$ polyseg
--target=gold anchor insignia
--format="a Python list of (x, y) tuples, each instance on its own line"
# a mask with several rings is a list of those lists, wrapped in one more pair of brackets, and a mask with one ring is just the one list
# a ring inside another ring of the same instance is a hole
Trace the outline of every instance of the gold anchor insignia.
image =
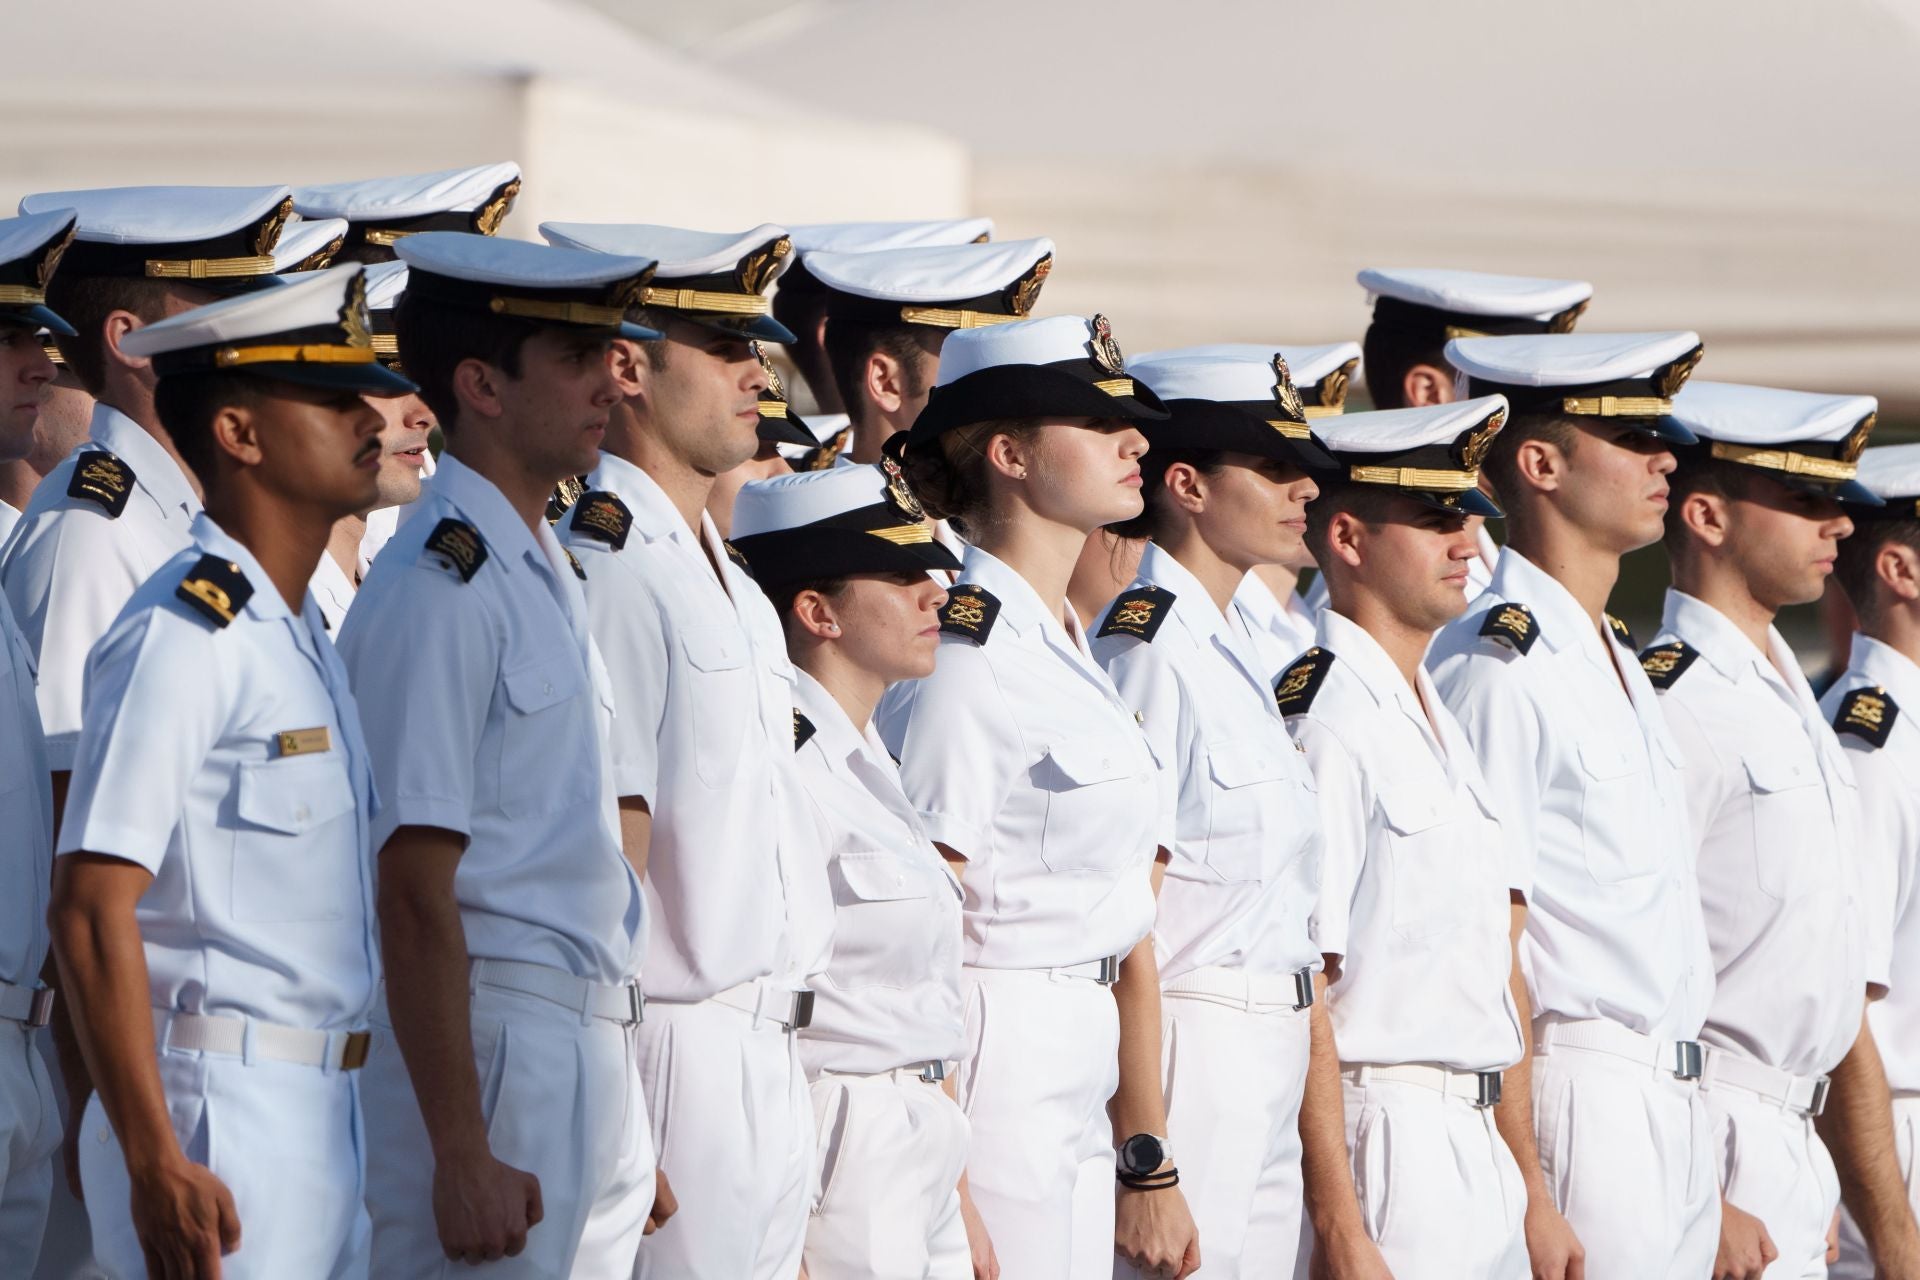
[(1838, 458), (1844, 462), (1857, 462), (1876, 423), (1877, 413), (1867, 415), (1843, 441), (1838, 450)]
[(1096, 314), (1090, 322), (1092, 336), (1088, 344), (1094, 363), (1105, 372), (1115, 375), (1124, 374), (1124, 357), (1113, 336), (1111, 324), (1104, 315)]
[(1054, 256), (1050, 253), (1041, 259), (1014, 285), (1008, 300), (1009, 309), (1014, 316), (1024, 317), (1029, 314), (1041, 288), (1051, 272)]
[(782, 380), (777, 369), (767, 354), (762, 344), (756, 341), (750, 344), (768, 380), (765, 396), (771, 399), (784, 401), (786, 397)]
[(1650, 651), (1642, 660), (1643, 671), (1650, 676), (1659, 676), (1671, 673), (1681, 657), (1681, 651), (1673, 648)]
[(282, 231), (293, 211), (293, 200), (288, 196), (262, 223), (256, 233), (254, 245), (256, 256), (269, 256), (278, 242)]
[(1870, 729), (1880, 729), (1884, 723), (1886, 706), (1884, 699), (1876, 694), (1861, 693), (1855, 696), (1849, 707), (1845, 718), (1847, 722), (1857, 724)]
[(1495, 625), (1511, 629), (1523, 635), (1530, 630), (1531, 622), (1530, 616), (1525, 611), (1509, 606), (1503, 608)]
[(979, 627), (985, 620), (984, 601), (974, 595), (954, 596), (947, 608), (948, 620), (955, 624), (966, 627)]
[(499, 187), (481, 209), (474, 216), (473, 226), (476, 233), (488, 236), (495, 235), (521, 189), (521, 179), (516, 177)]
[(204, 603), (224, 621), (229, 623), (233, 621), (235, 616), (229, 594), (218, 586), (203, 578), (190, 578), (182, 583), (180, 589), (190, 594)]
[(1679, 392), (1703, 357), (1704, 346), (1696, 346), (1693, 350), (1675, 361), (1658, 374), (1658, 390), (1661, 397), (1670, 399)]
[(85, 464), (80, 473), (80, 478), (83, 483), (104, 488), (116, 496), (126, 491), (127, 481), (125, 473), (118, 461), (107, 456), (100, 456)]
[(1143, 627), (1151, 623), (1156, 603), (1149, 599), (1135, 599), (1123, 602), (1116, 609), (1114, 621), (1117, 625)]
[(1283, 353), (1275, 352), (1272, 361), (1272, 367), (1277, 379), (1273, 391), (1274, 399), (1284, 415), (1295, 421), (1304, 421), (1305, 415), (1300, 396), (1292, 381), (1290, 370)]

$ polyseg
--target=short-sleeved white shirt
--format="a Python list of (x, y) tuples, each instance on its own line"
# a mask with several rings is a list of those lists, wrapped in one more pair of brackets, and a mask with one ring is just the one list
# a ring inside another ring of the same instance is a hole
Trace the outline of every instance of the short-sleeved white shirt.
[[(156, 877), (137, 907), (154, 1007), (331, 1030), (363, 1026), (377, 974), (368, 822), (375, 806), (371, 767), (346, 677), (310, 595), (294, 614), (249, 551), (203, 514), (192, 524), (194, 544), (142, 585), (93, 651), (86, 671), (84, 720), (58, 845), (61, 855), (85, 851), (135, 862)], [(205, 553), (236, 565), (254, 591), (231, 623), (219, 627), (175, 593)]]
[(1326, 671), (1306, 710), (1287, 719), (1318, 780), (1325, 825), (1325, 856), (1314, 930), (1324, 952), (1342, 957), (1341, 976), (1327, 989), (1329, 1012), (1343, 1060), (1376, 1064), (1427, 1062), (1465, 1071), (1503, 1070), (1518, 1061), (1523, 1044), (1511, 992), (1510, 894), (1515, 860), (1470, 743), (1422, 667), (1411, 687), (1376, 640), (1359, 625), (1330, 608), (1321, 614), (1315, 643)]
[(0, 500), (0, 551), (4, 551), (5, 546), (22, 515), (21, 511), (8, 503)]
[[(1471, 741), (1512, 848), (1532, 860), (1515, 871), (1515, 884), (1530, 900), (1521, 956), (1536, 1014), (1608, 1019), (1660, 1040), (1696, 1039), (1713, 995), (1713, 970), (1702, 913), (1687, 806), (1684, 761), (1636, 655), (1594, 624), (1563, 585), (1511, 548), (1503, 549), (1489, 589), (1436, 636), (1427, 659), (1436, 687)], [(1480, 631), (1490, 612), (1510, 604), (1529, 608), (1535, 640), (1526, 654)]]
[[(605, 743), (613, 705), (603, 666), (588, 632), (585, 599), (564, 551), (543, 520), (531, 531), (494, 484), (450, 456), (442, 460), (430, 502), (394, 536), (361, 587), (338, 641), (362, 711), (384, 808), (372, 831), (376, 850), (402, 825), (441, 828), (467, 838), (454, 884), (470, 956), (545, 964), (605, 985), (636, 978), (646, 930), (640, 886), (621, 848)], [(463, 522), (475, 529), (487, 553), (468, 581), (426, 545), (444, 518)]]
[[(88, 440), (39, 482), (0, 564), (0, 580), (37, 662), (39, 704), (51, 770), (70, 770), (81, 727), (82, 681), (88, 654), (137, 587), (192, 541), (191, 523), (202, 507), (181, 467), (147, 431), (115, 409), (96, 403)], [(134, 481), (117, 518), (93, 501), (67, 494), (80, 458), (99, 449), (112, 454), (133, 473)]]
[(1049, 608), (1020, 574), (976, 545), (963, 559), (960, 584), (980, 587), (998, 600), (1000, 608), (985, 640), (943, 634), (934, 673), (913, 686), (910, 697), (888, 699), (876, 720), (884, 742), (901, 763), (902, 784), (931, 838), (964, 856), (964, 963), (988, 968), (1031, 969), (1076, 965), (1127, 952), (1150, 932), (1155, 914), (1150, 868), (1163, 831), (1155, 763), (1133, 714), (1092, 656), (1066, 602)]
[[(632, 514), (622, 548), (587, 535), (564, 517), (558, 532), (585, 567), (589, 617), (614, 687), (612, 766), (617, 796), (645, 799), (652, 814), (646, 889), (656, 927), (644, 969), (648, 997), (691, 1002), (761, 976), (804, 978), (823, 958), (832, 911), (816, 861), (795, 845), (811, 837), (780, 825), (780, 773), (793, 767), (793, 672), (778, 619), (763, 592), (733, 560), (704, 511), (696, 534), (652, 477), (630, 462), (606, 453), (587, 481), (588, 491), (613, 494)], [(814, 867), (814, 874), (789, 885), (794, 865)]]
[(1856, 690), (1873, 690), (1896, 709), (1882, 745), (1851, 731), (1837, 735), (1855, 776), (1860, 813), (1860, 876), (1868, 921), (1869, 980), (1888, 987), (1886, 997), (1869, 1004), (1868, 1018), (1891, 1088), (1897, 1091), (1920, 1091), (1920, 891), (1920, 724), (1920, 669), (1910, 657), (1878, 639), (1855, 633), (1847, 670), (1821, 699), (1822, 714), (1837, 726), (1842, 706)]
[(1320, 815), (1312, 775), (1279, 715), (1264, 661), (1247, 629), (1223, 614), (1193, 575), (1162, 547), (1147, 545), (1133, 586), (1115, 604), (1142, 586), (1170, 591), (1175, 598), (1151, 640), (1120, 632), (1094, 638), (1092, 648), (1125, 703), (1138, 714), (1161, 775), (1162, 812), (1173, 814), (1168, 863), (1158, 901), (1154, 936), (1162, 981), (1205, 967), (1228, 967), (1266, 975), (1319, 967), (1320, 956), (1308, 926), (1318, 889), (1321, 851)]
[(0, 592), (0, 981), (29, 988), (37, 986), (48, 947), (47, 915), (53, 823), (51, 783), (36, 702), (32, 654), (14, 619), (5, 594)]
[(811, 1025), (798, 1034), (799, 1053), (807, 1071), (877, 1072), (928, 1061), (957, 1061), (966, 1051), (960, 983), (961, 890), (901, 790), (897, 769), (871, 726), (859, 732), (833, 697), (806, 672), (797, 672), (796, 709), (809, 727), (795, 753), (796, 796), (830, 835), (823, 864), (814, 871), (829, 879), (834, 906), (832, 954), (814, 985), (816, 1002)]
[(1698, 836), (1698, 878), (1716, 971), (1715, 991), (1701, 1039), (1800, 1076), (1827, 1072), (1843, 1058), (1859, 1033), (1866, 983), (1865, 913), (1859, 897), (1856, 790), (1852, 771), (1785, 639), (1771, 626), (1764, 654), (1720, 611), (1691, 595), (1669, 589), (1655, 649), (1674, 641), (1684, 641), (1696, 654), (1658, 695), (1686, 760), (1690, 824)]
[(1257, 654), (1268, 672), (1269, 688), (1303, 651), (1313, 644), (1316, 617), (1324, 602), (1317, 606), (1296, 591), (1282, 601), (1255, 572), (1248, 572), (1239, 585), (1230, 603), (1230, 610), (1238, 624), (1251, 638)]

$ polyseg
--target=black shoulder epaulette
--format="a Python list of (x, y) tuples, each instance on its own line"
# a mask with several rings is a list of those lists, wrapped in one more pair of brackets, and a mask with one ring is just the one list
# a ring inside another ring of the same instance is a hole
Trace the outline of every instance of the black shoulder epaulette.
[(175, 595), (220, 629), (232, 622), (254, 592), (254, 588), (237, 565), (218, 556), (208, 554), (202, 556), (176, 588)]
[(750, 577), (754, 577), (754, 572), (748, 558), (729, 540), (723, 540), (723, 546), (728, 557), (739, 569)]
[(970, 584), (959, 584), (950, 589), (948, 601), (940, 612), (940, 629), (945, 633), (969, 638), (983, 644), (994, 627), (1002, 603), (986, 589)]
[(1506, 602), (1493, 605), (1486, 613), (1478, 634), (1484, 637), (1490, 637), (1508, 645), (1523, 656), (1528, 653), (1537, 639), (1538, 632), (1531, 610), (1523, 604)]
[(117, 518), (125, 509), (135, 478), (130, 467), (114, 455), (103, 450), (89, 450), (78, 455), (67, 490), (68, 496), (93, 502), (103, 508), (110, 518)]
[(815, 734), (816, 728), (809, 718), (795, 708), (793, 715), (794, 748), (796, 752)]
[(448, 566), (456, 571), (463, 582), (470, 582), (490, 554), (474, 526), (453, 517), (446, 517), (437, 524), (426, 541), (425, 549), (441, 556)]
[(1609, 628), (1622, 645), (1633, 651), (1637, 651), (1639, 647), (1631, 629), (1624, 621), (1610, 613), (1605, 613), (1604, 618)]
[(1899, 707), (1883, 687), (1863, 688), (1852, 690), (1841, 702), (1832, 723), (1836, 732), (1860, 737), (1876, 748), (1884, 747), (1899, 714)]
[(1275, 696), (1277, 704), (1283, 716), (1302, 714), (1308, 711), (1335, 659), (1335, 654), (1316, 646), (1308, 650), (1286, 670), (1275, 684)]
[(572, 530), (602, 542), (617, 551), (623, 549), (632, 526), (632, 511), (617, 495), (606, 491), (589, 491), (581, 496), (573, 508), (569, 526)]
[(1640, 654), (1640, 663), (1649, 680), (1656, 689), (1668, 689), (1698, 659), (1699, 653), (1684, 642), (1677, 640), (1648, 648)]
[(1176, 597), (1173, 592), (1157, 587), (1144, 587), (1123, 592), (1112, 604), (1104, 621), (1096, 633), (1096, 638), (1117, 634), (1130, 635), (1150, 642), (1164, 622)]
[(582, 564), (570, 549), (563, 547), (562, 549), (573, 572), (578, 579), (584, 582), (587, 578), (587, 574)]

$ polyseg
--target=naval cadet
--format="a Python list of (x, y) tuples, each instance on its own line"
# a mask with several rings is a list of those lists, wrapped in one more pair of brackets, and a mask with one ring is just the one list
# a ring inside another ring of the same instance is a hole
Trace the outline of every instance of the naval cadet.
[[(1175, 1194), (1183, 1197), (1196, 1225), (1208, 1277), (1275, 1275), (1296, 1252), (1302, 1189), (1300, 1111), (1314, 1030), (1325, 1036), (1324, 1013), (1313, 1014), (1318, 955), (1308, 927), (1320, 873), (1321, 825), (1311, 772), (1287, 734), (1256, 639), (1232, 610), (1233, 595), (1253, 566), (1299, 556), (1307, 506), (1330, 459), (1313, 438), (1284, 359), (1267, 350), (1258, 356), (1129, 361), (1128, 372), (1155, 392), (1171, 417), (1142, 423), (1144, 510), (1115, 531), (1146, 540), (1135, 581), (1118, 594), (1094, 633), (1092, 650), (1145, 730), (1172, 825), (1151, 942), (1160, 995), (1161, 1072), (1122, 1085), (1164, 1095), (1166, 1127), (1140, 1134), (1119, 1125), (1118, 1276), (1156, 1276), (1179, 1269), (1182, 1259), (1153, 1228)], [(1178, 1193), (1161, 1190), (1155, 1170), (1177, 1153), (1183, 1173)]]
[(1487, 590), (1434, 640), (1428, 663), (1444, 702), (1466, 730), (1513, 846), (1529, 861), (1515, 873), (1528, 905), (1521, 947), (1528, 1046), (1505, 1082), (1498, 1120), (1528, 1184), (1527, 1238), (1535, 1275), (1560, 1280), (1581, 1256), (1591, 1280), (1696, 1280), (1713, 1266), (1721, 1219), (1706, 1112), (1697, 1088), (1704, 1055), (1698, 1037), (1712, 994), (1713, 973), (1694, 868), (1681, 755), (1641, 666), (1603, 612), (1624, 554), (1660, 539), (1675, 445), (1694, 439), (1670, 417), (1671, 401), (1701, 356), (1696, 334), (1554, 334), (1453, 339), (1446, 358), (1467, 377), (1469, 397), (1504, 394), (1512, 414), (1482, 464), (1504, 509), (1510, 537)]
[(338, 261), (373, 265), (397, 260), (396, 246), (406, 237), (428, 231), (452, 231), (494, 236), (510, 211), (523, 186), (519, 165), (506, 161), (448, 170), (300, 186), (291, 190), (294, 210), (304, 219), (342, 219), (346, 224)]
[(364, 1277), (368, 1242), (359, 1081), (377, 972), (368, 823), (375, 807), (372, 772), (347, 679), (306, 586), (336, 518), (371, 501), (377, 479), (379, 415), (362, 399), (411, 389), (372, 358), (360, 268), (343, 267), (282, 288), (221, 301), (127, 333), (115, 345), (153, 371), (155, 412), (176, 450), (205, 486), (207, 508), (191, 524), (192, 543), (139, 587), (91, 654), (49, 917), (74, 1027), (97, 1091), (86, 1107), (80, 1161), (96, 1256), (111, 1275)]
[[(1522, 1041), (1514, 990), (1520, 981), (1513, 943), (1525, 921), (1524, 884), (1471, 745), (1422, 664), (1432, 636), (1466, 610), (1473, 518), (1497, 518), (1501, 512), (1479, 489), (1479, 468), (1508, 414), (1504, 398), (1492, 397), (1349, 416), (1316, 424), (1341, 466), (1308, 509), (1308, 532), (1330, 594), (1312, 646), (1281, 680), (1276, 698), (1313, 769), (1321, 804), (1325, 852), (1313, 932), (1325, 958), (1328, 1014), (1340, 1060), (1340, 1087), (1329, 1099), (1331, 1116), (1315, 1114), (1322, 1097), (1311, 1097), (1303, 1125), (1332, 1128), (1333, 1158), (1318, 1168), (1346, 1185), (1308, 1190), (1321, 1252), (1341, 1276), (1361, 1258), (1403, 1280), (1526, 1280), (1530, 1270), (1523, 1225), (1526, 1196), (1520, 1169), (1494, 1121), (1503, 1075), (1520, 1057)], [(1297, 1276), (1311, 1274), (1304, 1248)]]
[(654, 263), (445, 231), (410, 235), (398, 245), (410, 278), (396, 315), (399, 358), (447, 433), (447, 449), (427, 497), (378, 558), (348, 616), (339, 644), (362, 707), (384, 809), (374, 826), (385, 981), (366, 1078), (374, 1276), (437, 1274), (453, 1258), (508, 1276), (628, 1277), (655, 1192), (653, 1152), (637, 1055), (646, 913), (640, 882), (620, 850), (608, 745), (613, 694), (588, 627), (579, 566), (544, 520), (547, 497), (559, 479), (589, 470), (619, 391), (606, 362), (611, 340), (652, 334), (625, 319)]

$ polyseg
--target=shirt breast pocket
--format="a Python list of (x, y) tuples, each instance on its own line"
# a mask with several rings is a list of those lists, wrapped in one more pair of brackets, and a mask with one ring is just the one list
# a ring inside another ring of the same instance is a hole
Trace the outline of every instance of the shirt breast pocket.
[(586, 675), (570, 653), (535, 660), (505, 673), (502, 678), (508, 709), (503, 731), (499, 791), (502, 812), (513, 818), (544, 812), (591, 794), (600, 781), (597, 768), (584, 767), (566, 774), (553, 769), (553, 761), (598, 760), (597, 752), (584, 752), (580, 738), (598, 733), (592, 709), (582, 696), (586, 689)]
[(1055, 744), (1030, 771), (1034, 783), (1045, 793), (1046, 809), (1039, 854), (1048, 870), (1114, 872), (1137, 860), (1152, 838), (1152, 806), (1157, 803), (1144, 744), (1129, 744), (1114, 739), (1078, 738)]
[[(1385, 831), (1391, 882), (1392, 920), (1395, 933), (1407, 939), (1427, 938), (1453, 929), (1466, 922), (1464, 907), (1475, 872), (1459, 846), (1458, 817), (1451, 796), (1435, 789), (1401, 786), (1379, 793), (1378, 802)], [(1479, 828), (1477, 809), (1474, 827)]]
[(1619, 742), (1591, 739), (1580, 742), (1577, 769), (1580, 798), (1579, 819), (1584, 860), (1591, 877), (1599, 884), (1615, 884), (1657, 872), (1659, 853), (1669, 842), (1650, 828), (1659, 811), (1659, 797), (1636, 755)]
[(1291, 743), (1239, 740), (1210, 743), (1206, 748), (1210, 783), (1208, 837), (1202, 856), (1207, 866), (1223, 881), (1237, 883), (1257, 882), (1273, 878), (1285, 867), (1288, 852), (1297, 857), (1315, 823), (1313, 795), (1302, 781), (1311, 777), (1304, 768), (1290, 768), (1291, 758), (1298, 755)]
[(736, 776), (747, 729), (758, 724), (754, 708), (755, 677), (746, 636), (733, 628), (691, 628), (680, 634), (680, 650), (690, 669), (685, 715), (689, 719), (696, 778), (709, 788), (725, 787)]
[(1820, 769), (1810, 753), (1787, 755), (1768, 753), (1742, 758), (1751, 794), (1752, 826), (1750, 844), (1753, 851), (1756, 883), (1765, 894), (1780, 900), (1799, 896), (1798, 889), (1814, 890), (1820, 887), (1807, 882), (1816, 875), (1832, 881), (1838, 874), (1837, 868), (1824, 866), (1818, 850), (1832, 843), (1831, 815)]
[[(934, 886), (925, 871), (895, 853), (876, 850), (847, 852), (834, 857), (831, 874), (836, 913), (833, 953), (829, 968), (834, 984), (845, 990), (873, 987), (902, 988), (927, 981), (938, 940), (928, 934), (937, 927), (936, 904), (929, 901)], [(952, 925), (957, 938), (957, 918)]]
[(355, 793), (344, 756), (332, 751), (309, 756), (243, 763), (239, 766), (235, 802), (237, 822), (233, 847), (232, 909), (235, 920), (268, 923), (314, 922), (343, 919), (361, 901), (362, 858)]

